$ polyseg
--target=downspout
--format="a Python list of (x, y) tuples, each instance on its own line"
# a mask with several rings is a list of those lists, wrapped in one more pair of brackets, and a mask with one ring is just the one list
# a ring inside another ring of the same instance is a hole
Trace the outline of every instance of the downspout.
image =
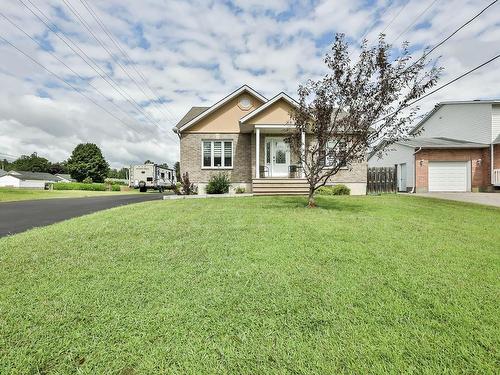
[(494, 180), (494, 145), (492, 144), (490, 144), (490, 175), (491, 185), (494, 185), (495, 181)]
[(414, 181), (411, 193), (416, 193), (416, 167), (417, 169), (416, 160), (416, 155), (420, 150), (421, 152), (422, 147), (419, 147), (417, 151), (415, 151), (413, 155), (414, 155)]

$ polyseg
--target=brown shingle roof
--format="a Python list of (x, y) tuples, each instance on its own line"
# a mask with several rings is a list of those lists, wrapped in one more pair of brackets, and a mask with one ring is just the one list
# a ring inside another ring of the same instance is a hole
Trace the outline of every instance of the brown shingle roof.
[(192, 107), (177, 124), (175, 127), (180, 128), (187, 123), (211, 107), (205, 107), (195, 106), (197, 107)]

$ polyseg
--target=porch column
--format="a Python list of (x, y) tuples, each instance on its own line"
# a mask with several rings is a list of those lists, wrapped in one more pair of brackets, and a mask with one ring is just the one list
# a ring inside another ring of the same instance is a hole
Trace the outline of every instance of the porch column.
[(255, 178), (260, 178), (260, 167), (259, 163), (260, 161), (260, 129), (258, 128), (256, 128), (256, 147), (255, 158), (256, 156), (255, 163)]
[(305, 174), (304, 173), (305, 163), (304, 158), (305, 160), (305, 133), (303, 130), (301, 133), (301, 157), (302, 163), (301, 174), (301, 178), (304, 178)]

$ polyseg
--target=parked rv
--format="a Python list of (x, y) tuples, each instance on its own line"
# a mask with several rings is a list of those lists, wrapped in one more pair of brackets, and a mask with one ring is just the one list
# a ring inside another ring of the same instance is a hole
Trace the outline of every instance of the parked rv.
[(175, 173), (173, 169), (161, 167), (156, 164), (143, 164), (139, 165), (133, 165), (130, 167), (129, 182), (129, 187), (138, 189), (142, 192), (145, 192), (149, 189), (153, 189), (162, 192), (167, 188), (176, 184), (176, 180)]

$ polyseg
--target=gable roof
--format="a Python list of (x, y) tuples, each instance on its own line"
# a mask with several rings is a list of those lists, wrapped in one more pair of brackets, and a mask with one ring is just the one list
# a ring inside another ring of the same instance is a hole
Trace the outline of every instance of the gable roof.
[(7, 174), (8, 173), (4, 170), (0, 168), (0, 177), (1, 177)]
[(56, 174), (55, 176), (61, 179), (63, 179), (71, 181), (76, 181), (76, 180), (72, 178), (70, 174)]
[(49, 173), (39, 172), (17, 171), (11, 171), (7, 173), (9, 174), (8, 175), (15, 177), (21, 180), (33, 180), (52, 181), (56, 182), (59, 181), (59, 178)]
[(399, 144), (415, 148), (419, 147), (426, 148), (482, 148), (490, 146), (487, 144), (472, 142), (464, 140), (455, 139), (443, 137), (420, 137), (412, 139), (401, 142), (398, 142)]
[(181, 127), (196, 117), (205, 111), (210, 107), (195, 106), (190, 109), (178, 123), (177, 122), (176, 128), (180, 129)]
[(430, 117), (442, 107), (446, 105), (461, 105), (484, 104), (500, 104), (500, 99), (494, 99), (490, 100), (479, 100), (457, 101), (446, 101), (437, 103), (432, 110), (427, 113), (415, 126), (414, 128), (410, 130), (409, 134), (412, 135), (419, 130)]
[(292, 106), (297, 108), (300, 104), (284, 92), (280, 92), (279, 94), (272, 98), (264, 104), (243, 117), (239, 120), (240, 124), (241, 124), (261, 113), (278, 101), (280, 100), (284, 100)]
[[(246, 92), (252, 95), (263, 102), (267, 102), (267, 98), (266, 98), (256, 91), (247, 85), (244, 85), (239, 88), (228, 95), (213, 105), (189, 120), (180, 126), (173, 128), (179, 131), (183, 131), (190, 127), (199, 121), (215, 111), (222, 106), (242, 93)], [(196, 108), (201, 108), (200, 106)]]

